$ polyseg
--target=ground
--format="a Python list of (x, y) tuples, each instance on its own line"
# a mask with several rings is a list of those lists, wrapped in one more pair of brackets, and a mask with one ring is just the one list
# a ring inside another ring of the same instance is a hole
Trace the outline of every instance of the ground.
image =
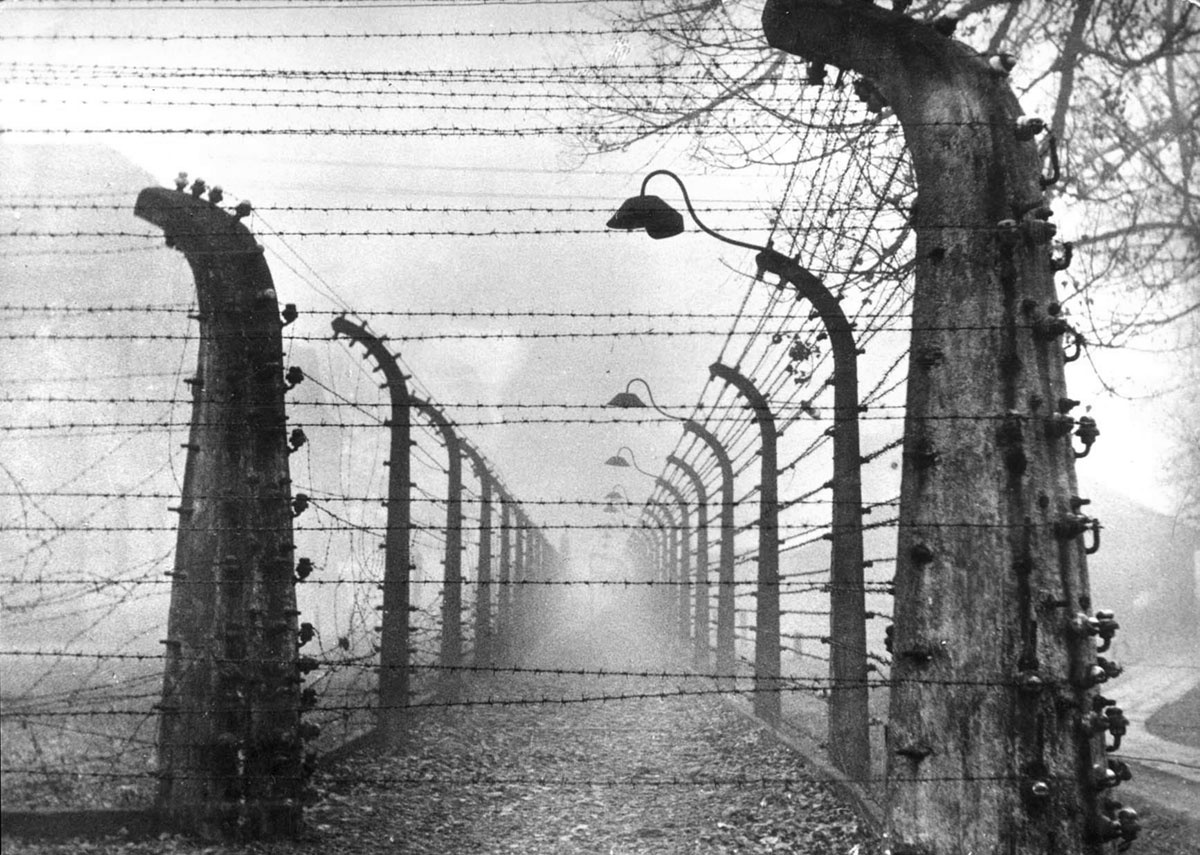
[[(261, 855), (392, 852), (467, 855), (486, 853), (632, 855), (717, 855), (721, 853), (855, 855), (879, 851), (878, 841), (829, 784), (828, 774), (735, 710), (712, 680), (687, 675), (669, 651), (631, 650), (628, 639), (640, 637), (607, 623), (583, 645), (570, 644), (572, 633), (552, 634), (540, 650), (525, 651), (521, 669), (472, 680), (468, 689), (423, 701), (406, 742), (390, 751), (365, 750), (322, 765), (314, 780), (316, 801), (306, 812), (307, 828), (300, 840), (241, 845), (215, 845), (168, 836), (141, 842), (121, 838), (36, 844), (5, 837), (2, 850), (13, 855), (64, 855), (82, 852), (133, 855)], [(1171, 809), (1179, 783), (1151, 770), (1135, 770), (1143, 797), (1118, 793), (1141, 814), (1144, 832), (1131, 851), (1135, 855), (1196, 855), (1200, 850), (1200, 821)]]
[[(803, 760), (718, 700), (674, 697), (554, 705), (446, 707), (427, 711), (415, 728), (409, 749), (389, 754), (363, 753), (324, 770), (315, 782), (321, 800), (307, 812), (309, 831), (297, 842), (244, 846), (207, 846), (170, 838), (140, 843), (110, 841), (85, 847), (78, 841), (54, 845), (5, 842), (4, 851), (28, 855), (87, 851), (110, 853), (174, 852), (189, 855), (239, 853), (360, 853), (386, 851), (410, 853), (622, 853), (848, 853), (872, 839), (853, 812), (807, 769)], [(539, 697), (647, 693), (645, 679), (591, 678), (586, 684), (548, 676), (520, 693)], [(513, 697), (511, 681), (500, 690), (505, 698)]]

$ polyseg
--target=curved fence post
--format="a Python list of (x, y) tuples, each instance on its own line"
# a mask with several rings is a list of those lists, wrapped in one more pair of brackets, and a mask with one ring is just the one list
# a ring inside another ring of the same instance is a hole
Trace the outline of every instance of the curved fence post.
[(1052, 175), (1043, 174), (1043, 153), (1008, 79), (1009, 56), (982, 56), (916, 19), (861, 4), (766, 0), (762, 21), (767, 43), (792, 55), (852, 70), (876, 88), (902, 128), (920, 201), (912, 220), (916, 243), (897, 549), (887, 759), (888, 832), (893, 850), (921, 850), (934, 855), (972, 851), (1095, 853), (1121, 837), (1125, 849), (1139, 830), (1135, 816), (1120, 808), (1112, 787), (1130, 771), (1109, 756), (1103, 727), (1080, 726), (1110, 702), (1099, 692), (1114, 664), (1098, 651), (1091, 626), (1086, 534), (1100, 525), (1081, 508), (1064, 372), (1063, 336), (1079, 341), (1056, 296), (1048, 188), (1058, 179), (1056, 150), (1051, 137)]
[(678, 588), (674, 591), (677, 616), (677, 633), (681, 640), (686, 642), (690, 640), (689, 588), (691, 584), (691, 525), (689, 505), (680, 490), (662, 478), (658, 478), (657, 483), (671, 498), (679, 508), (680, 517), (679, 534), (674, 544), (676, 568), (675, 579)]
[(757, 257), (758, 269), (776, 274), (794, 286), (798, 298), (807, 299), (819, 315), (828, 334), (833, 360), (834, 401), (832, 434), (833, 476), (829, 484), (832, 497), (830, 579), (830, 647), (829, 752), (836, 765), (852, 777), (864, 779), (870, 774), (869, 710), (862, 516), (862, 499), (857, 361), (858, 351), (852, 327), (839, 302), (819, 278), (777, 251), (765, 248)]
[(647, 503), (646, 511), (657, 524), (660, 543), (660, 553), (659, 557), (660, 575), (659, 580), (662, 584), (659, 596), (655, 598), (656, 605), (665, 614), (671, 614), (673, 607), (674, 589), (678, 573), (678, 528), (672, 515), (664, 504), (652, 500)]
[(512, 590), (512, 598), (511, 621), (508, 633), (510, 662), (516, 662), (520, 659), (526, 640), (526, 622), (528, 618), (528, 581), (531, 551), (527, 516), (518, 503), (512, 507), (515, 524), (514, 554), (512, 571), (509, 584)]
[(157, 808), (172, 827), (189, 833), (217, 833), (227, 838), (291, 835), (299, 831), (304, 782), (292, 521), (303, 505), (293, 503), (290, 491), (281, 320), (271, 274), (260, 247), (241, 219), (200, 198), (202, 183), (190, 193), (150, 187), (138, 194), (134, 215), (163, 229), (168, 245), (181, 250), (193, 271), (197, 294), (200, 342), (178, 532), (167, 629), (162, 700), (159, 707)]
[(777, 432), (774, 418), (764, 397), (748, 378), (735, 369), (715, 362), (710, 368), (711, 375), (732, 385), (746, 400), (753, 411), (761, 433), (761, 472), (756, 623), (755, 628), (755, 686), (754, 707), (756, 715), (771, 723), (779, 722), (781, 708), (779, 687), (780, 669), (779, 560), (777, 466)]
[(484, 666), (492, 665), (493, 655), (492, 590), (492, 528), (494, 484), (495, 479), (482, 456), (474, 447), (464, 441), (463, 449), (472, 461), (475, 473), (480, 482), (480, 509), (479, 544), (477, 566), (477, 590), (475, 604), (475, 659), (477, 664)]
[(410, 704), (410, 578), (412, 567), (410, 548), (411, 518), (411, 426), (410, 403), (405, 374), (401, 370), (396, 357), (384, 346), (385, 339), (368, 331), (365, 325), (356, 324), (341, 315), (330, 322), (335, 336), (345, 336), (350, 342), (361, 344), (383, 374), (391, 403), (390, 416), (386, 423), (390, 435), (389, 457), (384, 463), (389, 468), (388, 493), (385, 505), (387, 513), (384, 549), (383, 598), (380, 629), (379, 726), (385, 740), (391, 741), (399, 737), (405, 725), (405, 708)]
[(732, 675), (735, 664), (735, 585), (734, 475), (731, 460), (724, 447), (710, 431), (694, 420), (684, 421), (684, 429), (701, 439), (715, 456), (721, 475), (720, 539), (718, 567), (715, 671), (722, 675)]
[(462, 665), (462, 532), (463, 525), (462, 508), (462, 444), (452, 425), (438, 408), (431, 404), (414, 398), (411, 405), (431, 420), (441, 435), (447, 451), (448, 461), (447, 514), (446, 518), (441, 640), (440, 664), (447, 676), (458, 677), (457, 669)]
[(708, 496), (702, 479), (695, 468), (674, 454), (667, 457), (667, 462), (676, 466), (687, 476), (696, 495), (696, 531), (693, 633), (693, 657), (695, 665), (702, 668), (707, 665), (710, 646), (708, 563)]
[(496, 620), (495, 627), (499, 661), (507, 663), (510, 657), (513, 626), (513, 554), (514, 550), (513, 523), (514, 511), (511, 498), (508, 493), (498, 487), (497, 491), (500, 505), (500, 523), (498, 583)]

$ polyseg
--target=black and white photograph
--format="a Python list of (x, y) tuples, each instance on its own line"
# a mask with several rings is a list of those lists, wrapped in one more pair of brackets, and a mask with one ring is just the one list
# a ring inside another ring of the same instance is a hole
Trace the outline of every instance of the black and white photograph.
[(26, 855), (1200, 855), (1200, 0), (0, 0), (0, 851)]

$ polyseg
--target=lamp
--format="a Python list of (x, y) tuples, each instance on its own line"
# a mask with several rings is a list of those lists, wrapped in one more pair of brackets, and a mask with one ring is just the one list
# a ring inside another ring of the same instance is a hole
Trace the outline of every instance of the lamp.
[[(630, 448), (624, 446), (619, 448), (617, 453), (605, 460), (605, 465), (621, 468), (632, 467), (642, 474), (648, 477), (657, 477), (639, 467), (636, 461), (636, 457)], [(628, 460), (621, 455), (621, 451), (628, 452), (629, 456)]]
[(688, 421), (683, 417), (673, 416), (660, 408), (654, 400), (651, 390), (647, 381), (639, 377), (629, 381), (624, 391), (617, 394), (608, 402), (606, 406), (628, 409), (633, 408), (647, 408), (647, 404), (637, 395), (629, 390), (634, 383), (641, 383), (645, 388), (650, 399), (652, 408), (667, 418), (677, 421)]
[(643, 408), (647, 405), (636, 394), (629, 392), (627, 387), (627, 390), (616, 395), (608, 402), (607, 406), (622, 408)]
[(622, 501), (627, 505), (632, 504), (627, 495), (619, 485), (614, 485), (614, 488), (604, 497), (607, 503), (605, 507), (605, 513), (614, 514), (619, 512), (615, 502)]
[(682, 233), (685, 229), (682, 215), (658, 196), (648, 195), (643, 194), (626, 200), (608, 222), (607, 227), (615, 229), (631, 230), (644, 229), (654, 239), (668, 238)]
[(715, 238), (729, 244), (761, 252), (764, 247), (731, 239), (716, 232), (701, 222), (696, 214), (682, 180), (670, 170), (655, 170), (648, 174), (643, 181), (640, 195), (628, 198), (606, 224), (608, 228), (630, 231), (642, 229), (653, 239), (662, 239), (678, 235), (684, 231), (683, 216), (660, 197), (646, 194), (646, 187), (651, 178), (662, 174), (674, 180), (681, 190), (689, 215), (701, 230)]
[[(668, 418), (682, 423), (685, 431), (694, 435), (706, 445), (717, 461), (721, 485), (720, 522), (721, 532), (718, 577), (717, 631), (716, 636), (717, 655), (716, 670), (723, 675), (732, 673), (735, 661), (735, 626), (734, 580), (735, 564), (734, 541), (735, 534), (734, 517), (734, 475), (731, 460), (724, 446), (711, 431), (694, 419), (674, 416), (658, 407), (647, 381), (641, 378), (633, 378), (627, 385), (624, 391), (617, 394), (608, 402), (608, 406), (623, 408), (645, 408), (650, 405), (658, 412)], [(642, 383), (652, 403), (647, 404), (630, 389), (636, 383)]]

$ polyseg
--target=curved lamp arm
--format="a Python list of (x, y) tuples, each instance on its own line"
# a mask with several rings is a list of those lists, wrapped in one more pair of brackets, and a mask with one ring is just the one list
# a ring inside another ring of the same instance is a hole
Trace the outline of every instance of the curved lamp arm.
[(725, 243), (744, 248), (762, 252), (764, 247), (730, 238), (720, 234), (705, 225), (698, 217), (691, 202), (686, 188), (681, 179), (674, 173), (669, 170), (659, 169), (648, 173), (643, 180), (641, 191), (641, 195), (645, 196), (647, 185), (651, 178), (661, 175), (671, 178), (677, 185), (681, 191), (688, 212), (695, 224), (705, 233)]
[[(633, 468), (645, 476), (653, 478), (658, 477), (644, 470), (637, 464), (636, 457), (632, 450), (628, 446), (623, 446), (617, 449), (617, 454), (607, 460), (605, 464), (616, 466), (627, 466), (632, 465)], [(621, 455), (622, 451), (628, 452), (631, 463), (625, 462)]]
[(655, 401), (651, 388), (646, 380), (640, 377), (635, 377), (628, 382), (625, 390), (628, 395), (633, 384), (640, 383), (645, 389), (650, 402), (651, 407), (660, 414), (667, 418), (677, 421), (685, 421), (686, 418), (673, 415), (662, 409)]

